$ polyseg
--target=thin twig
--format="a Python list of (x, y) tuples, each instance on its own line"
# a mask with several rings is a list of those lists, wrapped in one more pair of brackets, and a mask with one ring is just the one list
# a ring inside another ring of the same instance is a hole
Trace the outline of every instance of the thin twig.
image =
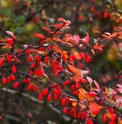
[(30, 120), (26, 109), (25, 108), (21, 99), (19, 99), (19, 102), (25, 115), (27, 122), (27, 124), (30, 124)]

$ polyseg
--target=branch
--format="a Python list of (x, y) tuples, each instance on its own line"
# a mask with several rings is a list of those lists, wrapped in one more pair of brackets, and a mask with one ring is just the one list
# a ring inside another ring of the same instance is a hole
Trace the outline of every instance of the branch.
[[(36, 98), (29, 95), (25, 93), (21, 93), (21, 97), (27, 98), (28, 99), (34, 102), (45, 106), (49, 108), (53, 111), (61, 116), (62, 116), (63, 119), (68, 122), (72, 119), (67, 116), (61, 114), (63, 113), (59, 112), (61, 111), (56, 108), (51, 104), (44, 104), (46, 103), (42, 100), (43, 101), (40, 101)], [(17, 92), (15, 91), (4, 87), (5, 88), (0, 89), (3, 91), (14, 95), (17, 95)], [(28, 124), (29, 124), (29, 123), (28, 122)]]
[(30, 124), (30, 120), (27, 112), (25, 108), (21, 99), (19, 99), (19, 102), (21, 106), (26, 117), (27, 123)]

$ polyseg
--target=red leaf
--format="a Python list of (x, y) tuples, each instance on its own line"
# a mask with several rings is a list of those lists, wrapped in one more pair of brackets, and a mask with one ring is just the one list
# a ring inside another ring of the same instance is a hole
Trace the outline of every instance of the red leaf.
[(14, 32), (8, 31), (5, 32), (11, 36), (16, 40), (16, 36), (12, 33)]
[(42, 27), (42, 29), (47, 31), (50, 32), (52, 31), (50, 29), (46, 27)]
[(80, 40), (87, 45), (88, 45), (89, 41), (89, 35), (86, 31), (86, 36), (82, 39)]
[(35, 33), (34, 32), (34, 36), (41, 39), (45, 39), (45, 36), (41, 34)]
[(73, 37), (76, 45), (77, 44), (78, 44), (80, 39), (79, 35), (74, 35)]
[(62, 24), (57, 24), (49, 25), (55, 28), (59, 28), (58, 29), (62, 28), (64, 24), (60, 23)]
[(90, 87), (92, 83), (92, 79), (91, 78), (87, 76), (87, 79), (90, 84)]
[(58, 18), (57, 20), (61, 22), (62, 22), (66, 21), (62, 18)]
[(100, 90), (101, 90), (99, 85), (94, 79), (94, 83), (97, 88), (96, 92), (97, 90), (100, 94)]

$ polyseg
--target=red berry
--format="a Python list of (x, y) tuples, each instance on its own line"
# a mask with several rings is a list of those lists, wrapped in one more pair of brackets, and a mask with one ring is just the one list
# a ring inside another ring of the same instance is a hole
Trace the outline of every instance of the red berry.
[(75, 61), (76, 59), (74, 55), (70, 55), (70, 58), (69, 56), (70, 61)]
[(82, 111), (81, 114), (84, 118), (87, 118), (87, 113), (84, 111)]
[(24, 79), (21, 81), (26, 84), (28, 82), (26, 81), (28, 80)]
[(67, 113), (68, 109), (67, 107), (64, 107), (63, 112), (65, 115)]
[(36, 65), (37, 64), (33, 63), (30, 65), (30, 68), (34, 68)]
[(102, 117), (102, 121), (105, 122), (107, 121), (107, 115), (105, 113)]
[(78, 112), (77, 116), (80, 120), (81, 116), (81, 112)]
[(116, 119), (117, 115), (116, 114), (112, 114), (110, 121), (114, 122)]
[(70, 84), (70, 80), (66, 80), (65, 82), (64, 80), (64, 85), (66, 85)]
[(57, 94), (60, 95), (61, 95), (62, 91), (61, 89), (57, 89)]
[(83, 58), (84, 60), (84, 55), (81, 51), (79, 54), (82, 60)]
[(33, 20), (36, 24), (38, 22), (38, 18), (35, 16), (33, 19)]
[(75, 90), (75, 86), (73, 85), (72, 84), (70, 88), (72, 89), (70, 90)]
[(11, 80), (10, 76), (8, 76), (7, 80), (8, 84)]
[(44, 57), (44, 62), (47, 63), (49, 62), (49, 56), (45, 56), (47, 57)]
[(35, 58), (37, 61), (40, 61), (40, 56), (38, 55), (36, 55)]
[(11, 61), (12, 57), (11, 55), (8, 55), (7, 60), (9, 63)]
[(15, 76), (11, 74), (10, 77), (10, 78), (12, 81), (16, 80)]
[(12, 68), (12, 72), (15, 73), (16, 73), (16, 68), (13, 64)]
[(15, 82), (13, 86), (13, 88), (17, 88), (19, 86), (19, 82)]
[(2, 77), (2, 84), (6, 84), (7, 82), (6, 78), (4, 77)]
[(68, 114), (71, 115), (74, 113), (74, 109), (73, 108), (69, 110), (71, 111), (68, 111)]
[(86, 80), (81, 78), (80, 81), (82, 84), (86, 84), (87, 81)]
[(32, 84), (29, 84), (27, 88), (29, 90), (31, 90), (33, 86)]
[(39, 93), (38, 95), (38, 99), (41, 100), (42, 100), (42, 96), (43, 98), (42, 93)]
[(112, 107), (108, 107), (108, 111), (112, 114), (114, 114), (114, 111)]
[(66, 102), (66, 100), (64, 98), (61, 102), (61, 105), (64, 106), (65, 106)]
[(38, 86), (36, 85), (33, 86), (33, 91), (36, 92), (38, 88)]
[(93, 124), (92, 120), (89, 118), (86, 120), (86, 124)]
[(85, 60), (87, 63), (91, 61), (91, 58), (87, 52), (86, 55), (86, 59)]
[(57, 83), (53, 83), (51, 86), (51, 88), (53, 88), (57, 86)]
[(58, 95), (56, 94), (54, 94), (54, 100), (57, 100), (58, 99)]
[(45, 97), (48, 93), (48, 88), (46, 88), (42, 90), (42, 93)]
[(89, 92), (88, 95), (94, 97), (96, 97), (97, 94), (94, 92)]
[(79, 90), (75, 90), (74, 92), (73, 90), (73, 95), (78, 95), (79, 94)]
[(39, 70), (38, 73), (39, 76), (43, 76), (44, 74), (44, 70)]
[(45, 49), (42, 47), (41, 47), (37, 50), (42, 51)]
[(30, 62), (32, 60), (32, 56), (30, 54), (26, 60), (26, 62)]
[(31, 79), (29, 78), (28, 79), (27, 77), (26, 82), (28, 85), (31, 81)]
[(96, 115), (100, 112), (100, 109), (93, 111), (93, 114)]
[(52, 98), (52, 94), (49, 94), (47, 97), (47, 101), (50, 101)]
[(0, 59), (0, 66), (3, 66), (4, 64), (3, 60)]
[(75, 85), (76, 89), (79, 89), (80, 87), (80, 86), (79, 82), (76, 82)]

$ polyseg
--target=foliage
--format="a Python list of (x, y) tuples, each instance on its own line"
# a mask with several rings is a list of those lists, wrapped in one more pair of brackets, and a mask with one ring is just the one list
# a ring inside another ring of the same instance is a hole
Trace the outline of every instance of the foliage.
[[(7, 123), (49, 123), (53, 122), (58, 123), (84, 123), (88, 124), (101, 123), (107, 123), (111, 124), (122, 123), (122, 116), (121, 112), (122, 104), (122, 67), (121, 63), (122, 57), (122, 29), (121, 24), (122, 20), (121, 13), (121, 1), (117, 0), (115, 1), (109, 0), (105, 1), (91, 0), (85, 1), (81, 0), (75, 1), (74, 0), (68, 1), (64, 0), (60, 1), (49, 0), (46, 2), (42, 0), (40, 3), (38, 0), (13, 0), (9, 3), (6, 1), (1, 1), (1, 6), (2, 6), (0, 18), (0, 23), (6, 25), (1, 28), (1, 38), (0, 43), (1, 47), (0, 62), (0, 69), (1, 85), (0, 89), (1, 93), (1, 99), (2, 107), (0, 119), (2, 124)], [(13, 118), (12, 113), (14, 116), (17, 112), (17, 116)], [(9, 5), (9, 9), (5, 8)], [(38, 103), (38, 109), (36, 108)]]

